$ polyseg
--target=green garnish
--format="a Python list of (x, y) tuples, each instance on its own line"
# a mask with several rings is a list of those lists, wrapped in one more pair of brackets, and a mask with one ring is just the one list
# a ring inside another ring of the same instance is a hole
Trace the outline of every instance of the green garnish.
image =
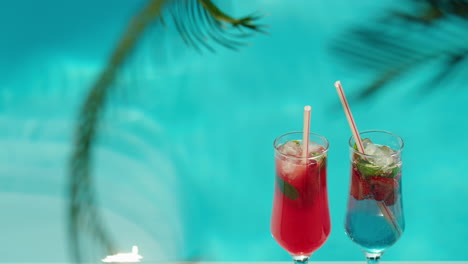
[(323, 162), (325, 159), (327, 155), (325, 154), (327, 153), (317, 152), (311, 152), (309, 155), (309, 157), (311, 157), (315, 160), (316, 160), (319, 165), (321, 166), (323, 166), (321, 165), (325, 163)]
[(276, 179), (278, 186), (282, 193), (287, 197), (292, 200), (296, 200), (299, 196), (299, 191), (292, 185), (287, 182), (281, 178), (277, 176)]
[(295, 145), (298, 145), (299, 147), (300, 143), (298, 140), (293, 140), (291, 141), (297, 144)]
[(392, 169), (391, 178), (392, 178), (396, 177), (400, 172), (400, 168), (397, 166), (396, 166)]
[(320, 168), (325, 168), (326, 166), (327, 161), (326, 157), (325, 159), (326, 155), (325, 153), (318, 161)]
[(397, 176), (400, 172), (400, 168), (395, 164), (392, 164), (388, 167), (380, 167), (373, 164), (366, 160), (359, 158), (359, 159), (356, 163), (355, 161), (356, 166), (362, 177), (366, 179), (371, 176), (379, 176), (389, 178), (393, 178)]
[(371, 176), (378, 175), (382, 173), (382, 168), (374, 165), (365, 160), (361, 160), (356, 163), (356, 165), (363, 178), (367, 178)]

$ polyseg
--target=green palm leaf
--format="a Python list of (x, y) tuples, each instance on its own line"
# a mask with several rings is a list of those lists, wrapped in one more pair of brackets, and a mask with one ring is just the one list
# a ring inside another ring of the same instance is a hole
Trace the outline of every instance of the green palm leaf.
[(431, 73), (426, 73), (427, 81), (423, 86), (424, 94), (433, 91), (451, 76), (458, 72), (459, 68), (466, 64), (468, 56), (468, 0), (414, 0), (406, 2), (405, 8), (391, 9), (381, 17), (372, 22), (351, 29), (334, 40), (331, 46), (332, 52), (351, 66), (376, 77), (368, 84), (364, 84), (355, 98), (359, 100), (370, 98), (379, 91), (389, 86), (395, 81), (404, 76), (409, 72), (430, 63), (439, 63), (438, 71)]
[(128, 59), (145, 32), (155, 23), (165, 25), (165, 15), (169, 14), (182, 38), (187, 45), (202, 52), (204, 49), (215, 52), (214, 43), (234, 50), (245, 44), (245, 38), (251, 36), (253, 32), (264, 32), (264, 26), (255, 23), (261, 16), (253, 15), (237, 19), (225, 14), (211, 0), (150, 0), (146, 6), (132, 20), (111, 56), (105, 68), (90, 89), (80, 111), (74, 139), (74, 147), (70, 161), (69, 184), (69, 224), (68, 228), (72, 255), (74, 260), (78, 262), (82, 261), (83, 245), (84, 238), (89, 237), (103, 247), (108, 254), (116, 252), (111, 238), (98, 211), (94, 183), (92, 175), (93, 145), (99, 132), (98, 128), (101, 121), (104, 109), (111, 94), (115, 92), (114, 82), (121, 68)]

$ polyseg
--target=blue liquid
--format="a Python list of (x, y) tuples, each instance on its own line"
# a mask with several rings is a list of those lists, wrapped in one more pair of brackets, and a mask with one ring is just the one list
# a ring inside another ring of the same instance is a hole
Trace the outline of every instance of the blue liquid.
[[(351, 197), (350, 196), (349, 207), (353, 209), (349, 210), (346, 217), (345, 229), (347, 234), (351, 239), (354, 242), (362, 247), (364, 251), (371, 253), (380, 253), (384, 251), (396, 242), (400, 236), (397, 236), (379, 210), (377, 204), (374, 200), (368, 200), (358, 201)], [(398, 201), (395, 205), (389, 207), (392, 211), (402, 231), (404, 230), (404, 222), (401, 210), (401, 203)]]

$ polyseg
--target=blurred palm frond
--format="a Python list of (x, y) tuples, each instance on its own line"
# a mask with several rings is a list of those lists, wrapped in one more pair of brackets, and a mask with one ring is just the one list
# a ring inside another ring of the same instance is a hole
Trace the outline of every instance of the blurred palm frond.
[(99, 127), (105, 107), (110, 95), (114, 92), (114, 82), (120, 70), (138, 44), (145, 31), (155, 24), (166, 26), (165, 15), (169, 14), (172, 19), (177, 30), (185, 43), (201, 52), (205, 49), (214, 52), (215, 48), (211, 42), (235, 50), (240, 46), (245, 45), (245, 38), (251, 36), (256, 32), (265, 33), (264, 26), (255, 22), (262, 17), (256, 14), (237, 19), (225, 14), (211, 0), (150, 0), (144, 8), (134, 17), (111, 56), (107, 65), (90, 89), (79, 113), (77, 126), (75, 131), (74, 146), (69, 167), (69, 224), (68, 228), (70, 245), (72, 257), (76, 261), (81, 263), (85, 236), (89, 238), (100, 245), (109, 254), (116, 253), (111, 237), (97, 208), (92, 170), (92, 149), (99, 131)]
[[(264, 29), (267, 26), (254, 23), (262, 16), (258, 14), (253, 14), (239, 19), (235, 19), (222, 12), (213, 2), (206, 0), (200, 0), (196, 1), (190, 0), (183, 0), (178, 2), (170, 10), (175, 25), (177, 30), (184, 41), (188, 46), (192, 47), (201, 52), (205, 48), (212, 52), (216, 52), (210, 41), (214, 41), (217, 44), (233, 50), (238, 50), (238, 47), (246, 45), (244, 38), (253, 36), (256, 32), (267, 33)], [(184, 17), (184, 19), (179, 18)]]
[(363, 85), (362, 90), (357, 94), (356, 99), (361, 100), (369, 98), (409, 72), (420, 67), (431, 64), (438, 64), (437, 69), (430, 73), (424, 73), (428, 76), (422, 91), (426, 94), (438, 88), (442, 82), (447, 81), (456, 74), (459, 74), (459, 67), (467, 67), (468, 57), (468, 0), (407, 0), (405, 5), (400, 5), (396, 8), (391, 8), (382, 16), (373, 21), (352, 28), (334, 40), (331, 46), (333, 53), (359, 71), (368, 73), (376, 77), (368, 84)]

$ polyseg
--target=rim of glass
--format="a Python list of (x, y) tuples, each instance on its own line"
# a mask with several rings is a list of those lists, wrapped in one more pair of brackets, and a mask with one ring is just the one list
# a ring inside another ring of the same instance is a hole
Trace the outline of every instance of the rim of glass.
[[(364, 134), (371, 133), (381, 133), (389, 135), (397, 139), (400, 144), (400, 145), (399, 149), (395, 150), (394, 149), (395, 153), (390, 156), (400, 155), (400, 154), (404, 147), (404, 142), (402, 138), (396, 134), (393, 133), (388, 131), (382, 130), (366, 130), (364, 131), (359, 132), (360, 136)], [(363, 153), (358, 150), (354, 149), (354, 144), (351, 143), (355, 140), (353, 136), (351, 136), (348, 141), (348, 145), (351, 150), (356, 153), (357, 153), (362, 156), (371, 157), (376, 157), (379, 155), (370, 155)]]
[[(302, 137), (303, 132), (301, 131), (292, 131), (294, 132), (289, 132), (281, 135), (276, 138), (273, 143), (273, 147), (274, 147), (276, 153), (280, 155), (289, 159), (303, 160), (305, 158), (281, 153), (278, 148), (282, 145), (278, 145), (279, 140), (284, 137), (287, 136), (294, 134), (299, 134), (302, 136), (301, 137), (298, 139), (302, 141)], [(326, 149), (318, 155), (311, 156), (306, 159), (315, 159), (320, 157), (327, 153), (329, 148), (329, 143), (327, 139), (323, 136), (316, 133), (310, 132), (309, 131), (309, 136), (312, 135), (316, 136), (322, 140), (323, 140), (324, 144), (324, 145), (317, 143)]]

